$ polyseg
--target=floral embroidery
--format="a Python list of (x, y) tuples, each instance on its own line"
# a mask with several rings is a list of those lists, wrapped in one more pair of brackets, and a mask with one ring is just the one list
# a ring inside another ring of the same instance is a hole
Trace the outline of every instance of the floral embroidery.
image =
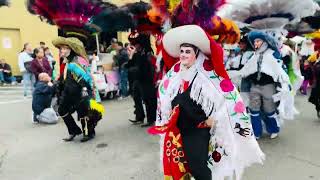
[(165, 91), (168, 87), (169, 83), (169, 79), (166, 79), (163, 84)]
[(238, 113), (242, 113), (245, 112), (246, 109), (244, 103), (241, 101), (240, 101), (236, 103), (234, 109), (234, 111)]
[(226, 92), (230, 92), (234, 90), (234, 86), (231, 81), (232, 80), (227, 79), (223, 79), (220, 83), (220, 88), (221, 86), (222, 91)]
[(207, 59), (205, 60), (204, 60), (203, 64), (204, 70), (208, 71), (212, 71), (213, 70), (213, 66), (211, 61)]
[(175, 73), (179, 72), (180, 68), (180, 63), (179, 63), (175, 65), (174, 68), (174, 72), (177, 72)]

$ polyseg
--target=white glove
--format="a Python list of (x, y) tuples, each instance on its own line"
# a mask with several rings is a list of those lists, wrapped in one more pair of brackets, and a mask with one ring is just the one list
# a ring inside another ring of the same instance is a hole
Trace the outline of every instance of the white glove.
[(87, 97), (89, 95), (86, 87), (83, 87), (82, 90), (82, 97)]

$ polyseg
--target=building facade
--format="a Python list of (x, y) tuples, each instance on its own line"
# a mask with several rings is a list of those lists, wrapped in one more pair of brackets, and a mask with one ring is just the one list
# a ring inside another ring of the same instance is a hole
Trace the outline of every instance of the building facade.
[(13, 75), (20, 75), (18, 64), (18, 53), (23, 49), (23, 44), (27, 42), (31, 43), (33, 48), (41, 46), (39, 44), (40, 40), (46, 43), (46, 44), (57, 58), (57, 51), (52, 45), (51, 41), (58, 35), (56, 26), (53, 26), (43, 22), (36, 16), (29, 13), (26, 8), (24, 0), (12, 0), (10, 6), (11, 7), (1, 7), (0, 10), (0, 58), (4, 58), (8, 64), (12, 66)]

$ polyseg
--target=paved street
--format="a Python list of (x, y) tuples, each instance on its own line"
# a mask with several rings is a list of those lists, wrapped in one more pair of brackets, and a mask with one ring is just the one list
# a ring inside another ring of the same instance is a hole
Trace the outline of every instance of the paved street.
[[(23, 99), (22, 87), (0, 87), (0, 180), (7, 180), (133, 180), (162, 180), (159, 168), (159, 154), (158, 137), (154, 137), (147, 134), (145, 129), (130, 124), (127, 119), (133, 118), (132, 99), (117, 101), (104, 101), (106, 115), (96, 129), (97, 134), (96, 139), (84, 144), (79, 142), (80, 136), (72, 143), (64, 143), (61, 139), (67, 135), (67, 131), (62, 121), (55, 125), (42, 125), (32, 124), (31, 102), (30, 98)], [(301, 113), (295, 121), (287, 122), (283, 128), (279, 138), (274, 140), (265, 137), (259, 141), (261, 147), (267, 156), (264, 166), (256, 165), (246, 171), (243, 180), (320, 180), (320, 142), (320, 123), (312, 106), (308, 103), (306, 97), (298, 96), (296, 104)]]

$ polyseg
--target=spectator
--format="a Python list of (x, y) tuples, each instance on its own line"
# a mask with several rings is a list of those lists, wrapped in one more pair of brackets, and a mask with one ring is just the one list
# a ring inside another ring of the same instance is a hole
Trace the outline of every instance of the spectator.
[(130, 44), (131, 43), (125, 43), (124, 46), (124, 48), (128, 48)]
[(113, 54), (114, 53), (115, 55), (116, 51), (116, 50), (118, 46), (118, 40), (116, 38), (112, 38), (111, 43), (110, 41), (111, 45), (106, 49), (106, 53), (110, 53)]
[(4, 59), (0, 59), (0, 81), (1, 85), (3, 83), (13, 83), (15, 82), (15, 78), (12, 75), (11, 67), (10, 65), (6, 63)]
[(100, 46), (100, 53), (106, 53), (106, 49), (104, 45), (102, 44), (100, 44), (99, 48)]
[(45, 42), (41, 41), (40, 44), (40, 48), (45, 49), (46, 48), (45, 44), (46, 46)]
[(46, 57), (50, 64), (50, 67), (53, 69), (55, 63), (56, 63), (54, 59), (53, 55), (52, 55), (50, 50), (49, 47), (45, 47), (44, 50), (45, 57)]
[(25, 95), (25, 98), (28, 94), (28, 89), (33, 89), (33, 85), (35, 81), (35, 79), (32, 73), (31, 68), (31, 63), (33, 58), (31, 56), (32, 52), (32, 48), (30, 43), (25, 43), (24, 46), (23, 50), (19, 53), (18, 60), (19, 67), (20, 71), (23, 75), (24, 97)]
[(97, 62), (99, 61), (99, 57), (98, 57), (96, 52), (94, 52), (91, 59), (91, 73), (96, 73), (97, 71)]
[(50, 66), (52, 70), (52, 76), (51, 76), (54, 81), (55, 79), (57, 75), (56, 76), (55, 66), (56, 62), (52, 54), (51, 53), (50, 49), (48, 48), (50, 47), (46, 47), (45, 49), (44, 47), (44, 52), (45, 56), (49, 62)]
[(120, 93), (121, 97), (119, 98), (127, 97), (128, 95), (128, 70), (125, 66), (127, 65), (129, 58), (127, 49), (122, 46), (124, 45), (120, 42), (118, 42), (117, 45), (116, 50), (117, 48), (117, 53), (114, 57), (114, 59), (116, 63), (119, 68), (120, 80)]
[(40, 73), (47, 73), (51, 78), (52, 74), (52, 70), (50, 66), (49, 62), (44, 56), (44, 52), (42, 48), (37, 48), (35, 49), (34, 50), (34, 55), (35, 57), (31, 64), (32, 73), (35, 75), (37, 83), (38, 81), (38, 77)]
[(38, 77), (39, 81), (40, 82), (36, 83), (34, 93), (33, 91), (32, 109), (34, 113), (34, 115), (33, 119), (34, 123), (39, 123), (39, 122), (52, 124), (57, 123), (58, 118), (56, 114), (56, 113), (51, 106), (52, 96), (53, 98), (54, 92), (54, 87), (52, 83), (51, 82), (51, 77), (46, 73), (40, 73)]

